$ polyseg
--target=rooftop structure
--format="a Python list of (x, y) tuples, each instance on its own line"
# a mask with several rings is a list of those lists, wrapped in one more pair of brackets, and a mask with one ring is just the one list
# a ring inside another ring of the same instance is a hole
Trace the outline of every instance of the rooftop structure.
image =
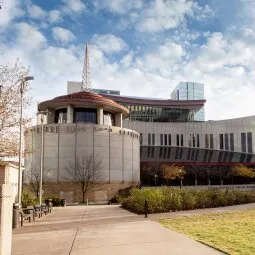
[[(176, 100), (202, 100), (205, 98), (204, 95), (204, 84), (200, 83), (192, 82), (180, 82), (176, 87), (171, 94), (171, 99)], [(205, 111), (203, 106), (199, 111), (195, 113), (194, 118), (195, 121), (204, 121), (205, 119)]]

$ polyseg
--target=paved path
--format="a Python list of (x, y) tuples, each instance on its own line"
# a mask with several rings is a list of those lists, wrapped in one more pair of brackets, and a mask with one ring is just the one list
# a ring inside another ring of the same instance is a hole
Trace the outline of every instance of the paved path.
[(162, 226), (158, 223), (126, 211), (115, 205), (109, 206), (70, 206), (62, 208), (54, 208), (52, 214), (45, 216), (41, 219), (36, 219), (36, 222), (30, 224), (26, 223), (24, 227), (13, 230), (13, 240), (12, 255), (45, 254), (58, 254), (64, 255), (69, 254), (76, 255), (80, 254), (93, 255), (115, 255), (119, 254), (124, 255), (142, 255), (187, 254), (206, 255), (221, 254), (221, 253), (189, 238), (184, 235), (175, 232)]
[(221, 213), (234, 211), (238, 211), (250, 209), (255, 209), (255, 203), (251, 203), (251, 204), (238, 205), (222, 207), (212, 208), (201, 209), (182, 211), (170, 212), (164, 213), (152, 214), (148, 215), (149, 219), (154, 220), (164, 219), (169, 218), (174, 218), (188, 216), (199, 215), (206, 214)]

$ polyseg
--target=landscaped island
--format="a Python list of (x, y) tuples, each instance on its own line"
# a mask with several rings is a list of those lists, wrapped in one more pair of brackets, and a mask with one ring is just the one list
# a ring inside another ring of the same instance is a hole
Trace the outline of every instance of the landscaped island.
[(182, 210), (187, 210), (203, 208), (208, 208), (225, 206), (241, 204), (251, 203), (255, 202), (255, 192), (248, 192), (232, 190), (228, 190), (210, 189), (206, 190), (184, 189), (179, 189), (164, 187), (160, 188), (138, 189), (132, 189), (129, 196), (122, 200), (122, 207), (138, 214), (141, 214), (145, 212), (145, 199), (148, 204), (148, 213), (158, 213)]

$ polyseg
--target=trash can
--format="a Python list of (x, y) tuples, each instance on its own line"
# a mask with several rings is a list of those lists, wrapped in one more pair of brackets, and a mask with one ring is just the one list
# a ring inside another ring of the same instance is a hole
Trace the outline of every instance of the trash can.
[(66, 206), (66, 199), (61, 199), (60, 203), (62, 207)]
[(12, 228), (14, 229), (18, 227), (19, 219), (19, 207), (20, 207), (19, 203), (14, 203), (13, 206), (13, 215)]

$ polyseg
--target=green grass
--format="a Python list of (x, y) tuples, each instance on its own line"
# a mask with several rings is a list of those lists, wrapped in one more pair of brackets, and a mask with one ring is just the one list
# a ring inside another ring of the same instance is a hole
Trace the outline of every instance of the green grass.
[(204, 215), (199, 215), (187, 217), (183, 217), (172, 219), (165, 219), (159, 220), (161, 224), (178, 232), (183, 233), (189, 236), (194, 239), (202, 242), (223, 251), (228, 254), (249, 255), (255, 255), (255, 209), (235, 212)]

